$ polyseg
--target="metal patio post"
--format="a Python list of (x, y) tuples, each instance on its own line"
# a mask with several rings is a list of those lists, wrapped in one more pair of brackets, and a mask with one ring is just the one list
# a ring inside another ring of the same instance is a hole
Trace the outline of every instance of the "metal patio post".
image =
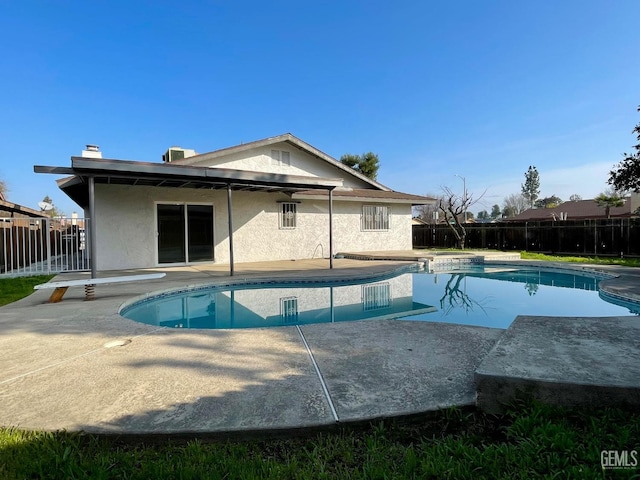
[(90, 217), (89, 222), (89, 231), (90, 239), (89, 237), (90, 252), (91, 274), (91, 278), (97, 278), (97, 264), (96, 245), (97, 241), (96, 234), (95, 207), (95, 181), (93, 175), (88, 178), (89, 202), (89, 213)]
[(333, 260), (334, 256), (333, 247), (333, 221), (332, 214), (333, 216), (332, 195), (332, 188), (329, 191), (329, 250), (330, 260), (329, 264), (331, 269), (333, 269)]
[(232, 209), (232, 197), (231, 188), (230, 184), (227, 184), (227, 195), (228, 217), (228, 223), (229, 245), (230, 271), (230, 276), (234, 276), (234, 260), (233, 237)]

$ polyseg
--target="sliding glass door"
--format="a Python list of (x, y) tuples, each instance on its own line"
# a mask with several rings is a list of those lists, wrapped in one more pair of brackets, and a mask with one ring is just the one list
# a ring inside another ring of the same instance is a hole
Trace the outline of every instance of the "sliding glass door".
[(213, 207), (210, 205), (187, 205), (187, 218), (188, 262), (212, 261), (214, 259), (213, 240)]
[(158, 263), (162, 264), (175, 263), (187, 263), (207, 261), (212, 261), (214, 257), (213, 224), (213, 205), (173, 204), (157, 204), (157, 213)]

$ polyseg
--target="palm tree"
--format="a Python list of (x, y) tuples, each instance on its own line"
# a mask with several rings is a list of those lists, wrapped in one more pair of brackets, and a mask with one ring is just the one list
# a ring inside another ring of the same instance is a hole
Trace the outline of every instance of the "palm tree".
[(597, 196), (594, 200), (600, 207), (605, 207), (605, 211), (607, 219), (611, 218), (610, 217), (610, 211), (611, 207), (621, 207), (625, 204), (625, 199), (621, 197), (615, 192), (604, 192)]

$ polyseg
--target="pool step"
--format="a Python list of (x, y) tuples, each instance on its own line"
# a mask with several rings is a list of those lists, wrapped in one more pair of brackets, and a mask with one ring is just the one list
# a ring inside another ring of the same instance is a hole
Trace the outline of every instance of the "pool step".
[(501, 413), (509, 403), (522, 399), (533, 399), (550, 404), (566, 406), (629, 406), (640, 407), (640, 322), (637, 317), (602, 317), (582, 318), (518, 316), (483, 360), (475, 373), (478, 406), (489, 413)]

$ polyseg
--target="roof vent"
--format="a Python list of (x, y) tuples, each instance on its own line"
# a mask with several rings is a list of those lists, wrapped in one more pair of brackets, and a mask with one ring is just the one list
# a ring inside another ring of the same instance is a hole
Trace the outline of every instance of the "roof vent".
[(197, 155), (194, 149), (186, 149), (175, 146), (169, 148), (165, 154), (162, 157), (163, 162), (170, 163), (179, 160)]
[(86, 144), (86, 149), (82, 151), (82, 157), (87, 158), (102, 158), (102, 152), (100, 152), (99, 147), (98, 145), (90, 144)]

